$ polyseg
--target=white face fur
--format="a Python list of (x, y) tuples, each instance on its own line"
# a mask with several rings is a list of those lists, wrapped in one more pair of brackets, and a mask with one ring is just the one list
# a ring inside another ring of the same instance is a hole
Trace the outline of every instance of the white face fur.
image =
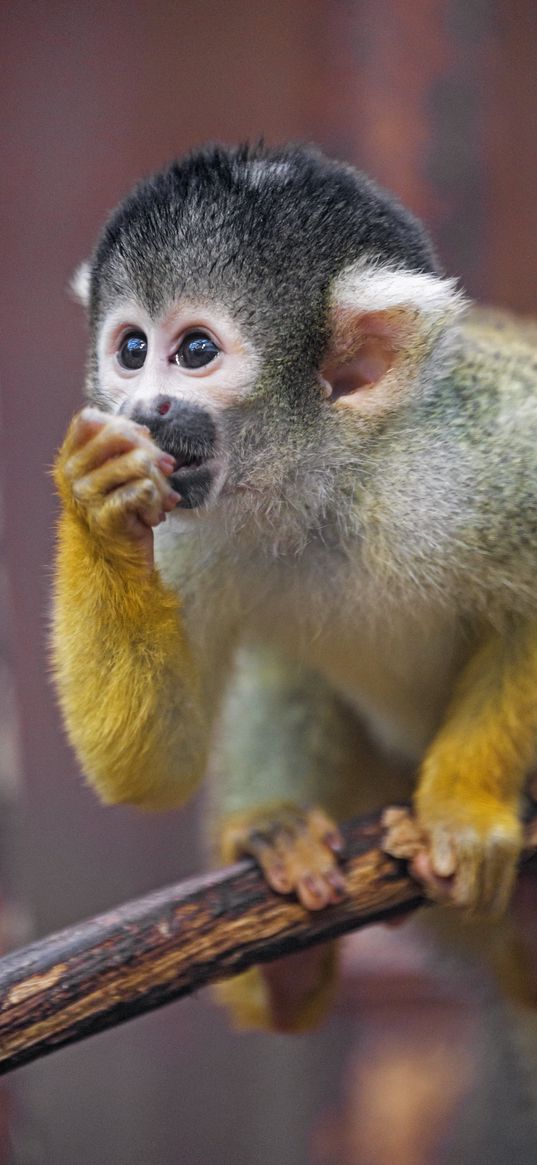
[(183, 302), (175, 307), (163, 318), (154, 321), (136, 301), (120, 302), (105, 320), (99, 336), (97, 351), (99, 383), (106, 386), (106, 395), (114, 412), (122, 408), (127, 414), (135, 407), (147, 407), (158, 395), (200, 406), (211, 414), (243, 398), (255, 384), (259, 361), (252, 347), (240, 333), (233, 321), (223, 310)]

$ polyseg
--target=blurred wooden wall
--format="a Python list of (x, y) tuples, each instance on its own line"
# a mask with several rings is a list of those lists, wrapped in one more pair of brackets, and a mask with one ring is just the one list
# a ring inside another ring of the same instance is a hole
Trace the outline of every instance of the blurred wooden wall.
[[(70, 413), (80, 405), (86, 331), (78, 310), (64, 295), (70, 273), (90, 248), (104, 215), (137, 177), (204, 139), (311, 139), (368, 170), (428, 220), (448, 270), (459, 275), (472, 294), (525, 310), (536, 308), (537, 87), (535, 81), (537, 10), (530, 0), (309, 0), (155, 0), (111, 1), (15, 0), (2, 13), (1, 74), (4, 184), (2, 392), (6, 546), (11, 602), (11, 646), (18, 684), (24, 775), (24, 837), (18, 855), (18, 878), (40, 934), (177, 876), (199, 864), (192, 840), (193, 811), (149, 819), (126, 809), (102, 810), (83, 786), (62, 736), (47, 677), (46, 632), (54, 507), (47, 470)], [(194, 1000), (94, 1040), (17, 1074), (16, 1087), (21, 1116), (16, 1161), (76, 1165), (230, 1161), (302, 1165), (311, 1113), (331, 1089), (347, 1036), (340, 1020), (307, 1042), (235, 1038), (202, 1000)]]

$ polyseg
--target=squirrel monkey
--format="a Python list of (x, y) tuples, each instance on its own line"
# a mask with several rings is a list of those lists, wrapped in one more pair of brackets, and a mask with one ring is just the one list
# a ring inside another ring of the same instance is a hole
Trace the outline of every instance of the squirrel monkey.
[[(73, 419), (54, 468), (61, 502), (53, 630), (54, 671), (67, 730), (85, 772), (104, 800), (157, 808), (177, 805), (191, 793), (205, 772), (212, 741), (218, 773), (211, 805), (218, 858), (254, 855), (275, 892), (294, 893), (310, 911), (325, 907), (345, 894), (337, 819), (406, 796), (415, 784), (415, 809), (428, 851), (420, 873), (438, 890), (469, 911), (501, 912), (509, 901), (521, 842), (519, 805), (524, 779), (534, 762), (537, 736), (537, 329), (508, 317), (470, 310), (454, 282), (442, 274), (424, 229), (410, 213), (358, 172), (309, 148), (208, 147), (141, 183), (109, 218), (90, 262), (77, 273), (75, 289), (88, 307), (91, 341), (86, 390), (91, 404)], [(296, 975), (279, 964), (249, 972), (221, 988), (241, 1022), (295, 1029), (307, 1026), (331, 991), (334, 951), (328, 947), (296, 957)]]

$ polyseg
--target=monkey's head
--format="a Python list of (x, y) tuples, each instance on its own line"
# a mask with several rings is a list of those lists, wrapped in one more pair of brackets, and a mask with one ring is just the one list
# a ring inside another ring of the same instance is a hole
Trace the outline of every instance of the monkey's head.
[(441, 277), (428, 237), (415, 218), (351, 167), (328, 160), (312, 148), (210, 148), (196, 152), (140, 184), (111, 215), (90, 262), (81, 268), (74, 287), (88, 307), (92, 342), (87, 393), (101, 408), (125, 414), (149, 427), (158, 444), (179, 461), (173, 481), (185, 508), (207, 510), (219, 507), (248, 519), (312, 530), (355, 503), (372, 435), (394, 423), (427, 392), (427, 364), (461, 305), (452, 281)]

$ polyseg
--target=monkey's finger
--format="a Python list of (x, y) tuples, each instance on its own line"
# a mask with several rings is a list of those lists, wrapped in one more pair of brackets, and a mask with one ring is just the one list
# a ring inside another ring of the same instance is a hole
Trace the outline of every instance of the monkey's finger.
[(249, 853), (256, 861), (260, 867), (265, 878), (270, 887), (277, 893), (284, 894), (290, 893), (293, 889), (293, 882), (286, 862), (273, 845), (262, 834), (255, 832), (243, 847), (243, 852)]
[(441, 902), (451, 900), (453, 891), (453, 877), (441, 877), (434, 873), (429, 852), (422, 850), (414, 856), (410, 863), (410, 872), (423, 887), (428, 897)]
[(344, 876), (336, 863), (337, 859), (331, 850), (308, 831), (297, 837), (294, 844), (289, 847), (286, 862), (291, 881), (300, 900), (308, 909), (320, 909), (329, 904), (335, 904), (345, 896), (347, 888)]
[(73, 495), (83, 504), (87, 506), (102, 504), (102, 499), (116, 489), (146, 478), (152, 482), (162, 503), (166, 499), (171, 504), (174, 491), (171, 490), (166, 477), (154, 460), (145, 449), (135, 449), (106, 462), (101, 466), (73, 483)]
[(60, 449), (60, 459), (64, 460), (81, 447), (109, 420), (109, 415), (95, 408), (85, 408), (73, 417), (69, 425)]
[(434, 874), (442, 878), (448, 878), (454, 875), (457, 867), (457, 857), (453, 843), (449, 834), (446, 830), (440, 827), (431, 831), (429, 842), (429, 850), (432, 869)]
[(279, 860), (274, 854), (266, 854), (259, 861), (264, 876), (268, 884), (276, 893), (285, 894), (291, 893), (294, 888), (289, 874), (284, 863)]
[[(165, 520), (166, 512), (161, 494), (157, 487), (155, 493), (155, 483), (146, 478), (137, 483), (129, 483), (117, 491), (113, 491), (108, 497), (113, 498), (116, 492), (123, 493), (127, 512), (137, 516), (144, 525), (152, 527), (158, 526)], [(178, 504), (178, 497), (174, 504)]]
[(325, 908), (332, 900), (331, 888), (324, 878), (319, 875), (307, 873), (303, 875), (298, 881), (295, 888), (299, 900), (304, 907), (311, 911), (319, 910)]
[(275, 847), (271, 836), (263, 829), (252, 829), (238, 840), (237, 852), (252, 857), (260, 867), (267, 882), (278, 893), (290, 893), (293, 888), (291, 879), (288, 872), (285, 860), (280, 856)]
[(309, 830), (335, 854), (339, 855), (343, 853), (344, 849), (344, 839), (341, 832), (333, 820), (322, 810), (317, 808), (308, 811), (307, 820), (307, 825)]
[(149, 457), (175, 467), (175, 460), (170, 456), (159, 451), (145, 429), (126, 419), (114, 417), (87, 437), (82, 446), (75, 449), (65, 461), (65, 473), (73, 480), (85, 476), (108, 461), (135, 449), (143, 449)]
[(334, 869), (323, 872), (306, 873), (298, 878), (295, 889), (299, 900), (308, 910), (317, 910), (322, 909), (329, 905), (335, 905), (344, 899), (347, 893), (347, 886), (343, 875), (338, 871)]
[(396, 806), (389, 806), (382, 812), (382, 824), (385, 831), (382, 841), (382, 850), (394, 857), (411, 860), (424, 853), (426, 846), (425, 838), (421, 827), (413, 814), (406, 807)]
[(119, 487), (106, 496), (101, 507), (94, 512), (90, 509), (88, 515), (91, 528), (117, 538), (122, 536), (136, 534), (138, 522), (143, 527), (155, 527), (165, 519), (160, 494), (151, 479), (145, 478), (139, 481)]
[[(64, 461), (83, 447), (114, 420), (111, 414), (92, 406), (87, 406), (74, 416), (69, 426), (60, 450), (60, 460)], [(125, 418), (118, 418), (119, 421)]]
[(164, 513), (172, 511), (182, 500), (182, 495), (172, 489), (164, 498), (162, 504)]

